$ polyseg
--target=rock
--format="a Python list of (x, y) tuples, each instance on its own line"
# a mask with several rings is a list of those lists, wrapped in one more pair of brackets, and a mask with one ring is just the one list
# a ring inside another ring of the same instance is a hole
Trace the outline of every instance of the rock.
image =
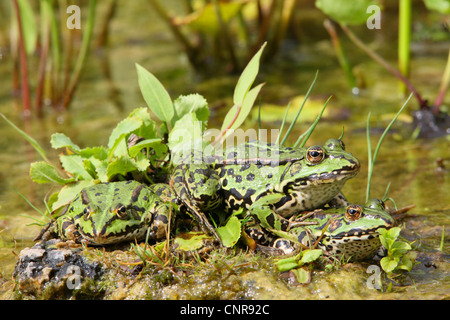
[(94, 280), (99, 278), (103, 272), (101, 264), (97, 262), (88, 261), (86, 257), (80, 255), (81, 248), (59, 247), (61, 240), (51, 240), (46, 242), (39, 242), (30, 248), (26, 248), (21, 251), (13, 273), (13, 277), (17, 285), (17, 298), (62, 299), (73, 296), (73, 289), (80, 289), (86, 281), (88, 279)]

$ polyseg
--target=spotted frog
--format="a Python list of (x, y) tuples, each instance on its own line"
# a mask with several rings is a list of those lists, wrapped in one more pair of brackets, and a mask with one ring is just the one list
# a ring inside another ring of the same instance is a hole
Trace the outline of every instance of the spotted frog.
[(123, 182), (102, 183), (84, 188), (71, 202), (62, 214), (48, 225), (37, 238), (48, 237), (53, 234), (64, 240), (73, 240), (80, 243), (84, 242), (91, 245), (104, 245), (128, 241), (140, 240), (146, 237), (147, 231), (149, 239), (157, 240), (165, 238), (171, 213), (171, 205), (164, 201), (147, 186), (136, 181), (121, 181)]
[(281, 249), (285, 253), (291, 253), (299, 247), (310, 247), (315, 244), (323, 250), (325, 255), (330, 256), (350, 258), (352, 261), (361, 260), (372, 257), (381, 246), (378, 231), (382, 228), (388, 229), (394, 226), (395, 221), (390, 214), (385, 211), (385, 207), (383, 202), (377, 199), (372, 199), (363, 206), (352, 204), (345, 207), (322, 210), (321, 209), (313, 211), (311, 216), (302, 221), (308, 225), (295, 227), (287, 232), (273, 229), (269, 231), (279, 237), (273, 243), (273, 247)]
[(165, 193), (173, 195), (186, 206), (203, 227), (214, 234), (214, 230), (202, 212), (222, 206), (229, 212), (235, 212), (245, 207), (264, 228), (274, 228), (280, 230), (287, 230), (292, 227), (287, 219), (299, 211), (316, 209), (328, 203), (337, 206), (347, 205), (345, 198), (340, 192), (345, 182), (357, 174), (360, 167), (359, 161), (350, 153), (346, 151), (343, 142), (337, 139), (329, 139), (324, 146), (314, 146), (296, 149), (258, 142), (248, 142), (226, 150), (222, 156), (207, 158), (193, 153), (186, 163), (182, 163), (175, 168), (170, 179), (170, 191), (166, 192), (160, 185), (158, 195)]

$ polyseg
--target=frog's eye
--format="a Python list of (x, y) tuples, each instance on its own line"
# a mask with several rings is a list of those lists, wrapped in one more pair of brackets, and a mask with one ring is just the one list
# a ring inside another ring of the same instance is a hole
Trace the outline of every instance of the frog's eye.
[(342, 140), (338, 139), (329, 139), (325, 144), (326, 147), (330, 150), (345, 150), (345, 145)]
[(315, 164), (319, 164), (324, 158), (324, 152), (321, 147), (317, 146), (313, 146), (309, 148), (308, 149), (306, 153), (306, 157), (309, 163), (315, 165)]
[(347, 207), (346, 214), (345, 214), (347, 219), (350, 221), (355, 221), (359, 219), (361, 217), (362, 209), (360, 206), (356, 205), (351, 205)]
[(115, 211), (118, 217), (121, 218), (125, 217), (126, 215), (126, 211), (127, 211), (125, 206), (121, 204), (117, 205), (117, 206)]
[(367, 202), (366, 206), (374, 209), (378, 209), (385, 210), (385, 205), (384, 201), (383, 201), (379, 199), (372, 199)]
[(85, 220), (88, 220), (90, 218), (91, 214), (91, 213), (90, 209), (86, 207), (83, 212), (83, 216)]

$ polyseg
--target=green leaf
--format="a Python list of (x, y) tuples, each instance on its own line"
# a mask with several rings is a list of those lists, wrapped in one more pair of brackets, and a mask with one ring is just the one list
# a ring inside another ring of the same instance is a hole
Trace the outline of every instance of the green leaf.
[(138, 169), (135, 164), (130, 157), (126, 156), (122, 156), (116, 158), (108, 164), (107, 169), (107, 173), (108, 181), (112, 181), (111, 180), (114, 176), (119, 175), (125, 176), (126, 174), (130, 172), (137, 171)]
[(399, 262), (399, 258), (397, 257), (388, 256), (381, 259), (380, 264), (383, 270), (387, 273), (389, 273), (393, 271), (397, 266)]
[(305, 264), (305, 263), (309, 263), (314, 261), (318, 259), (323, 253), (324, 252), (320, 249), (310, 249), (312, 250), (307, 250), (303, 251), (302, 257), (300, 261), (301, 262)]
[(109, 150), (109, 157), (111, 158), (114, 154), (115, 150), (122, 140), (124, 140), (126, 136), (139, 128), (143, 124), (142, 120), (135, 117), (128, 117), (118, 123), (118, 124), (113, 130), (109, 138), (108, 146)]
[(275, 262), (276, 267), (277, 265), (278, 270), (282, 272), (291, 270), (300, 266), (299, 261), (301, 254), (301, 253), (294, 256), (289, 257), (287, 258), (281, 259)]
[(368, 7), (372, 5), (379, 5), (378, 1), (366, 0), (355, 0), (351, 1), (345, 0), (316, 0), (315, 5), (323, 12), (331, 18), (336, 21), (343, 24), (357, 25), (365, 23), (370, 15), (373, 13), (367, 12)]
[(241, 225), (239, 219), (235, 216), (231, 216), (226, 225), (222, 227), (220, 227), (216, 229), (217, 233), (221, 239), (224, 246), (227, 247), (232, 247), (236, 244), (240, 237), (241, 233)]
[(60, 177), (56, 169), (51, 165), (46, 162), (41, 161), (39, 162), (35, 162), (31, 163), (30, 168), (30, 176), (33, 181), (40, 184), (49, 183), (55, 183), (63, 185), (74, 181), (74, 179), (67, 179)]
[(175, 114), (175, 110), (171, 99), (168, 93), (158, 79), (152, 74), (144, 68), (138, 64), (136, 64), (137, 72), (138, 76), (138, 80), (141, 92), (148, 106), (153, 113), (161, 120), (169, 124), (171, 123), (173, 118)]
[(66, 205), (71, 201), (72, 201), (77, 194), (81, 192), (81, 190), (85, 188), (94, 184), (92, 180), (83, 180), (78, 182), (69, 184), (64, 186), (60, 191), (58, 194), (58, 199), (52, 205), (52, 211), (54, 211), (61, 207)]
[(166, 145), (162, 143), (161, 139), (157, 138), (153, 139), (149, 139), (141, 141), (135, 145), (129, 148), (128, 150), (130, 157), (135, 157), (142, 149), (147, 148), (151, 148), (155, 150), (157, 154), (162, 155), (167, 149)]
[(190, 113), (185, 115), (184, 115), (182, 119), (178, 120), (172, 130), (169, 134), (168, 141), (168, 146), (172, 154), (173, 155), (171, 159), (172, 163), (176, 164), (187, 156), (191, 154), (192, 151), (197, 150), (201, 151), (203, 146), (202, 128), (202, 124), (196, 117), (195, 113)]
[(311, 282), (311, 275), (310, 271), (303, 268), (292, 269), (291, 271), (295, 276), (299, 284), (307, 284)]
[(188, 95), (183, 95), (178, 98), (174, 102), (174, 106), (177, 116), (173, 118), (172, 127), (175, 123), (177, 121), (187, 114), (191, 113), (195, 113), (196, 116), (199, 121), (202, 121), (203, 126), (202, 127), (203, 131), (206, 127), (207, 121), (209, 117), (209, 111), (208, 104), (205, 98), (198, 94), (192, 94)]
[[(264, 83), (257, 86), (249, 91), (244, 100), (242, 105), (234, 105), (229, 111), (225, 117), (222, 126), (221, 131), (224, 131), (230, 125), (229, 129), (236, 129), (241, 126), (247, 117), (250, 112), (259, 93)], [(238, 111), (238, 107), (240, 107), (239, 113), (236, 117)], [(232, 132), (228, 133), (231, 134)]]
[(106, 160), (108, 157), (108, 150), (103, 146), (98, 146), (90, 148), (85, 148), (80, 150), (79, 155), (85, 158), (94, 158), (100, 160)]
[(76, 180), (89, 180), (93, 179), (93, 178), (86, 169), (83, 162), (86, 159), (78, 155), (61, 155), (60, 158), (61, 164), (64, 169), (68, 172), (72, 174)]
[(187, 251), (191, 251), (199, 249), (203, 247), (204, 245), (204, 240), (212, 239), (211, 238), (211, 237), (201, 232), (190, 232), (186, 233), (178, 234), (174, 241), (177, 246), (177, 250)]
[(72, 142), (72, 141), (69, 137), (62, 133), (55, 133), (51, 135), (50, 143), (53, 149), (65, 148), (69, 148), (72, 152), (79, 153), (81, 149), (80, 148), (79, 146)]
[(46, 162), (49, 162), (46, 156), (46, 154), (45, 150), (41, 147), (37, 141), (22, 130), (20, 129), (5, 116), (1, 113), (0, 112), (0, 116), (11, 126), (29, 142), (33, 147), (41, 156)]
[(255, 54), (246, 67), (243, 71), (236, 85), (233, 97), (233, 101), (234, 105), (242, 105), (244, 100), (254, 81), (255, 80), (259, 70), (260, 58), (263, 51), (266, 45), (266, 42), (261, 47), (259, 51)]

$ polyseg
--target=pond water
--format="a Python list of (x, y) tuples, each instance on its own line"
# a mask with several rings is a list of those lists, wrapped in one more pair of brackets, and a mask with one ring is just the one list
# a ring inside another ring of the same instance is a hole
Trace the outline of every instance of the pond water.
[[(0, 111), (44, 146), (50, 159), (56, 163), (58, 153), (48, 145), (52, 132), (64, 132), (82, 147), (104, 144), (115, 125), (133, 109), (146, 105), (139, 91), (135, 67), (136, 61), (156, 75), (175, 99), (178, 95), (200, 92), (213, 108), (211, 126), (219, 126), (223, 115), (230, 106), (236, 76), (203, 77), (195, 73), (175, 42), (150, 8), (124, 5), (126, 1), (119, 1), (116, 17), (112, 21), (108, 48), (94, 53), (89, 58), (69, 113), (50, 112), (41, 120), (24, 121), (19, 113), (20, 107), (11, 95), (11, 73), (10, 56), (4, 47), (0, 47), (3, 55), (0, 61)], [(286, 49), (275, 60), (263, 65), (258, 80), (266, 83), (261, 95), (263, 120), (274, 118), (265, 107), (279, 105), (279, 120), (288, 102), (304, 94), (318, 69), (319, 76), (311, 98), (312, 104), (291, 135), (290, 144), (307, 128), (328, 96), (334, 95), (325, 116), (319, 124), (307, 144), (321, 144), (330, 137), (338, 138), (345, 127), (344, 141), (348, 150), (360, 159), (362, 168), (358, 176), (347, 183), (343, 191), (351, 202), (364, 203), (367, 178), (367, 148), (365, 132), (367, 114), (371, 111), (372, 147), (376, 145), (381, 132), (406, 99), (399, 95), (398, 82), (348, 43), (350, 57), (367, 85), (358, 96), (352, 95), (336, 60), (329, 40), (325, 37), (320, 41), (299, 45), (286, 44)], [(450, 252), (450, 140), (446, 137), (427, 140), (414, 140), (410, 138), (410, 111), (418, 107), (413, 99), (384, 142), (376, 163), (371, 192), (372, 197), (382, 197), (388, 184), (391, 183), (389, 194), (399, 207), (414, 205), (409, 217), (402, 222), (404, 236), (410, 240), (416, 240), (421, 263), (410, 272), (411, 282), (407, 287), (394, 287), (391, 295), (376, 292), (368, 298), (450, 298), (449, 256)], [(44, 210), (43, 198), (50, 192), (50, 186), (34, 184), (29, 177), (29, 163), (41, 159), (31, 146), (1, 119), (0, 135), (0, 287), (10, 279), (18, 253), (22, 248), (33, 245), (32, 239), (40, 229), (30, 217), (40, 219), (40, 215), (25, 202), (20, 193), (38, 208)], [(443, 46), (439, 42), (432, 51), (433, 43), (416, 43), (417, 51), (413, 56), (411, 77), (423, 95), (433, 100), (445, 65), (448, 42)], [(387, 27), (377, 31), (376, 43), (384, 56), (395, 59), (395, 40)], [(321, 294), (314, 296), (321, 282), (326, 282), (325, 288), (338, 279), (320, 277), (311, 287), (287, 291), (286, 298), (304, 298), (308, 289), (310, 297), (323, 298)], [(331, 277), (351, 277), (353, 270), (348, 268)], [(265, 128), (279, 128), (279, 122), (262, 122)], [(444, 249), (440, 251), (442, 229), (445, 225)], [(255, 120), (249, 120), (243, 127), (256, 128)], [(277, 297), (270, 289), (267, 296), (254, 296), (258, 298), (272, 298)], [(444, 169), (439, 169), (437, 159), (443, 159)], [(345, 298), (359, 298), (358, 293)], [(260, 277), (255, 271), (249, 277)], [(156, 21), (150, 27), (147, 21)], [(133, 24), (133, 33), (128, 31)], [(450, 101), (447, 94), (447, 106)]]

